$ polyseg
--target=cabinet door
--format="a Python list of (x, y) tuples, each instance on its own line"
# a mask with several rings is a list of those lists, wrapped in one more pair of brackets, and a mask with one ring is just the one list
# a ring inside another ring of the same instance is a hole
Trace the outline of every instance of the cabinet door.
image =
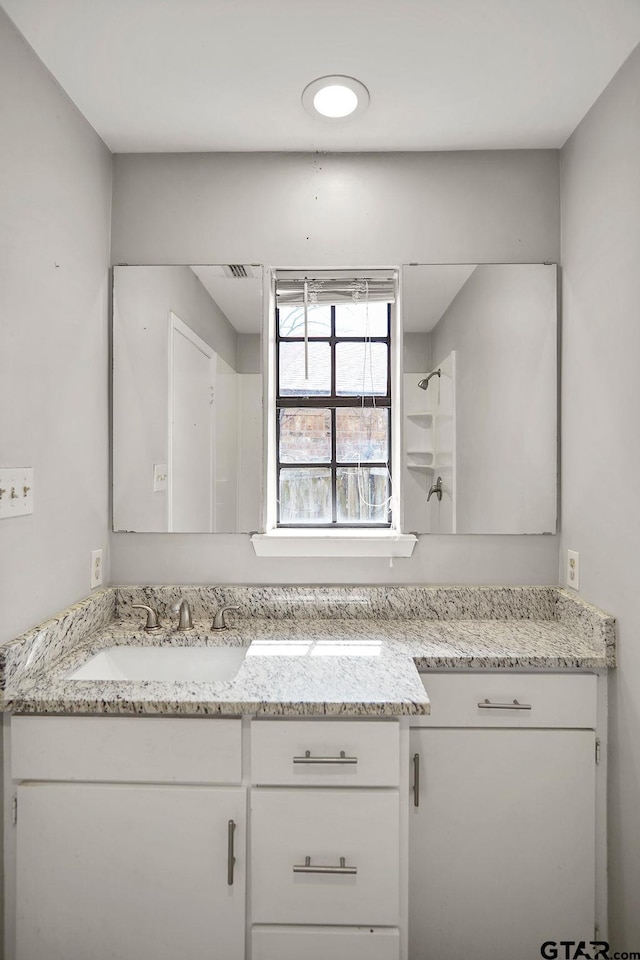
[[(244, 956), (245, 851), (245, 790), (198, 787), (51, 783), (22, 785), (18, 789), (17, 858), (17, 960), (174, 960), (178, 957), (201, 960), (241, 960)], [(236, 862), (232, 886), (228, 882), (228, 820), (236, 822), (235, 839)]]
[(420, 757), (420, 806), (410, 808), (409, 960), (535, 960), (544, 940), (593, 940), (595, 887), (595, 734), (590, 730), (426, 729), (412, 731), (411, 747)]

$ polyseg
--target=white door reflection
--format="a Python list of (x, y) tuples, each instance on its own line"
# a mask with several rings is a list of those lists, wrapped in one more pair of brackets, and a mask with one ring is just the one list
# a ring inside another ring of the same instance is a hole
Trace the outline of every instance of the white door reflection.
[(172, 311), (170, 317), (170, 374), (169, 389), (170, 403), (169, 462), (169, 517), (168, 530), (186, 532), (213, 531), (213, 497), (215, 482), (215, 422), (213, 400), (217, 356), (214, 350)]

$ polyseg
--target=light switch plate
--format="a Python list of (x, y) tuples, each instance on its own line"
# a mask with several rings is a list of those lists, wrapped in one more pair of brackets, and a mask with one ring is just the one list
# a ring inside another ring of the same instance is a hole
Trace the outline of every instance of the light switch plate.
[(575, 590), (579, 590), (580, 578), (580, 557), (579, 552), (572, 550), (567, 550), (567, 573), (566, 577), (567, 581), (567, 586)]
[(17, 467), (15, 468), (0, 468), (0, 519), (23, 516), (32, 514), (34, 510), (33, 468)]
[(165, 491), (167, 486), (167, 480), (168, 466), (164, 463), (159, 464), (154, 464), (153, 477), (153, 492), (158, 492)]

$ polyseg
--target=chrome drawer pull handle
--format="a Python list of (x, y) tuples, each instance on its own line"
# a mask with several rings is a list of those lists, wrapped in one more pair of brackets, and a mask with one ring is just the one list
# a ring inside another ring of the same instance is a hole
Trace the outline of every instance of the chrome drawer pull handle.
[(228, 885), (233, 885), (234, 881), (234, 868), (236, 860), (234, 853), (234, 834), (236, 827), (234, 820), (228, 820), (228, 852), (227, 875), (227, 881)]
[(413, 757), (414, 776), (413, 789), (414, 806), (419, 807), (420, 793), (420, 757), (418, 753), (415, 753)]
[(353, 765), (358, 763), (357, 757), (346, 757), (345, 751), (340, 751), (339, 757), (312, 757), (308, 749), (303, 757), (293, 757), (293, 764), (348, 764)]
[(516, 698), (510, 703), (493, 703), (486, 699), (484, 701), (478, 703), (478, 707), (482, 709), (494, 709), (517, 710), (531, 710), (533, 707), (529, 704), (521, 704)]
[(340, 866), (333, 866), (311, 865), (311, 860), (310, 856), (306, 856), (304, 865), (293, 865), (293, 873), (320, 874), (347, 875), (357, 875), (357, 868), (354, 866), (346, 866), (346, 861), (345, 857), (340, 857)]

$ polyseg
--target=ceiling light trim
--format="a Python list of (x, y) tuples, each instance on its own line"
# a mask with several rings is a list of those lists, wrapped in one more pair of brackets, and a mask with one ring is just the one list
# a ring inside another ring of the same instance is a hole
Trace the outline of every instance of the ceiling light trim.
[[(302, 94), (302, 103), (306, 111), (314, 118), (333, 124), (349, 121), (366, 110), (370, 101), (370, 96), (367, 87), (355, 78), (344, 75), (329, 75), (318, 78), (307, 85)], [(320, 112), (317, 108), (314, 101), (317, 94), (326, 88), (333, 86), (339, 86), (344, 87), (356, 94), (357, 104), (351, 112), (343, 116), (328, 116)]]

